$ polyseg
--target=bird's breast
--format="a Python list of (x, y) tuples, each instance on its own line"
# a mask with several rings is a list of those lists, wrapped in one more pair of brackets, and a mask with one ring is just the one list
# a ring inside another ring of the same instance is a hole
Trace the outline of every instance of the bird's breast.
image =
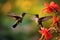
[(36, 17), (35, 21), (38, 25), (38, 19)]

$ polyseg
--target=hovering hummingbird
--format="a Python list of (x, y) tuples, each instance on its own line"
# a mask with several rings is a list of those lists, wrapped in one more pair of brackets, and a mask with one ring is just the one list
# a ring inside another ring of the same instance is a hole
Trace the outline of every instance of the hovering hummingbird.
[(43, 27), (43, 26), (42, 22), (47, 20), (53, 17), (51, 16), (46, 16), (41, 18), (40, 19), (38, 14), (37, 14), (36, 14), (34, 19), (39, 26)]
[(22, 21), (26, 13), (22, 13), (22, 14), (23, 15), (19, 16), (14, 15), (16, 16), (11, 15), (7, 15), (11, 17), (12, 17), (16, 19), (16, 23), (11, 27), (15, 28), (19, 23), (22, 23)]

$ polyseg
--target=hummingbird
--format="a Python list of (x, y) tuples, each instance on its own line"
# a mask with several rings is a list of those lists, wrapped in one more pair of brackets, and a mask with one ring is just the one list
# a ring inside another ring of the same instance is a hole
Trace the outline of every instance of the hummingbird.
[(19, 16), (14, 15), (16, 16), (10, 15), (7, 16), (12, 17), (16, 19), (16, 23), (11, 27), (15, 28), (19, 23), (22, 23), (22, 21), (26, 13), (22, 13), (22, 14), (23, 15)]
[(43, 27), (42, 21), (43, 22), (47, 20), (52, 18), (52, 16), (47, 16), (39, 18), (39, 15), (37, 14), (36, 13), (34, 19), (39, 26)]

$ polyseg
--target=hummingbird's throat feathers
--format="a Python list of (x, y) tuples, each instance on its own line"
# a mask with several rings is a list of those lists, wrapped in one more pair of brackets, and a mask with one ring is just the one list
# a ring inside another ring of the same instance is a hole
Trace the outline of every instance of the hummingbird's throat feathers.
[(38, 20), (40, 19), (36, 18), (35, 19), (35, 20), (38, 25)]
[(21, 18), (24, 16), (20, 15)]

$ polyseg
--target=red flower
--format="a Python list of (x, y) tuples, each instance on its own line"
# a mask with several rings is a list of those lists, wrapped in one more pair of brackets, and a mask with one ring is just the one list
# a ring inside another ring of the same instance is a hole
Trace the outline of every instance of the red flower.
[[(59, 20), (60, 19), (56, 16), (53, 16), (52, 19), (52, 24), (49, 26), (52, 26), (48, 29), (51, 30), (56, 30), (54, 31), (58, 32), (58, 27), (60, 26), (58, 22)], [(56, 27), (52, 27), (55, 25), (56, 25)]]
[(45, 8), (44, 9), (45, 12), (50, 13), (52, 10), (49, 4), (48, 3), (44, 3)]
[(57, 27), (59, 24), (58, 25), (59, 18), (57, 16), (53, 16), (52, 19), (52, 24), (50, 26), (54, 27), (52, 26), (57, 23)]
[(38, 30), (39, 33), (43, 35), (46, 40), (50, 40), (48, 39), (52, 38), (52, 36), (48, 30), (46, 28), (42, 27), (41, 26), (41, 30)]
[(57, 12), (58, 12), (58, 4), (57, 4), (52, 1), (50, 4), (51, 7)]
[(56, 18), (54, 15), (53, 18), (53, 23), (57, 23), (59, 19), (56, 15)]
[(44, 4), (45, 8), (43, 10), (48, 13), (52, 13), (50, 12), (54, 11), (58, 12), (58, 5), (52, 1), (52, 2), (49, 3), (51, 4), (45, 3)]

